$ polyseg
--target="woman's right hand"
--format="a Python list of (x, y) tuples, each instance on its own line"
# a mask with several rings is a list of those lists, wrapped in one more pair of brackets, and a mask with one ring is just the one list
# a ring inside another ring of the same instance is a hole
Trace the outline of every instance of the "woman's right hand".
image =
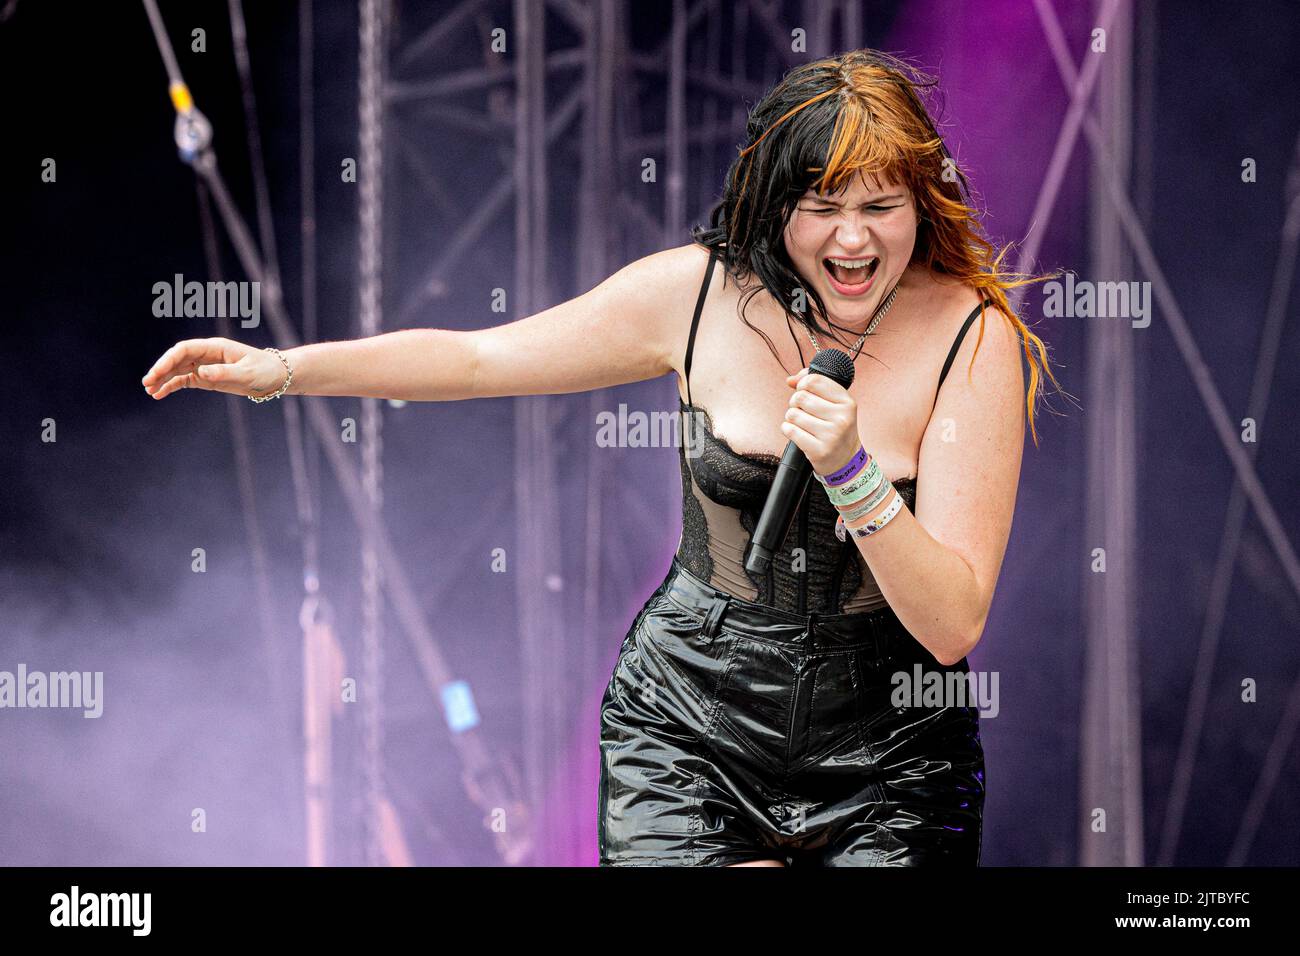
[(220, 337), (180, 341), (162, 354), (142, 380), (146, 392), (156, 399), (160, 399), (179, 389), (196, 388), (259, 397), (274, 392), (282, 385), (287, 374), (284, 365), (274, 353)]

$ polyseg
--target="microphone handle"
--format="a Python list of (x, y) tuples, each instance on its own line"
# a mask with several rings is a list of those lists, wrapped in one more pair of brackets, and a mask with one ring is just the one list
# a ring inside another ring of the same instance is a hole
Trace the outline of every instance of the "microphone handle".
[(806, 456), (794, 441), (789, 441), (780, 462), (764, 508), (755, 529), (745, 559), (745, 569), (751, 573), (766, 573), (774, 553), (784, 538), (794, 514), (801, 502), (812, 474), (812, 467)]

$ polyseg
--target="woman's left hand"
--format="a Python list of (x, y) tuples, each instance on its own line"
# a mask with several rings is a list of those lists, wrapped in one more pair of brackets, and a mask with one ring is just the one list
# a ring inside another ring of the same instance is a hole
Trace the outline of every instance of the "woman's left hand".
[(811, 373), (805, 368), (787, 378), (787, 385), (794, 389), (781, 431), (802, 450), (818, 476), (831, 474), (847, 465), (862, 445), (857, 426), (857, 404), (847, 390), (825, 375)]

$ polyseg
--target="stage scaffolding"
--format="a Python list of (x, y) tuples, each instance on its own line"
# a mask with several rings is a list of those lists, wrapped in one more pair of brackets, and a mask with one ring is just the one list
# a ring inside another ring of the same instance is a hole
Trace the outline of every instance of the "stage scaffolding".
[[(673, 0), (662, 5), (668, 36), (650, 47), (635, 48), (627, 21), (632, 8), (620, 0), (514, 0), (466, 0), (419, 28), (395, 22), (387, 100), (394, 137), (403, 141), (411, 123), (482, 140), (482, 152), (513, 171), (473, 207), (454, 206), (436, 172), (406, 149), (424, 198), (455, 221), (423, 276), (395, 310), (396, 327), (404, 327), (440, 292), (457, 265), (497, 219), (513, 214), (515, 244), (511, 318), (525, 317), (589, 289), (631, 260), (688, 241), (690, 225), (705, 222), (731, 156), (743, 137), (746, 111), (772, 80), (797, 62), (863, 43), (863, 5), (835, 1), (798, 4)], [(526, 793), (534, 814), (535, 861), (561, 865), (591, 862), (577, 857), (580, 830), (594, 824), (567, 811), (588, 798), (568, 762), (578, 733), (576, 703), (607, 679), (607, 656), (631, 583), (621, 571), (626, 555), (663, 536), (663, 521), (617, 479), (614, 456), (593, 446), (590, 427), (567, 443), (565, 422), (591, 422), (615, 404), (609, 389), (578, 396), (528, 396), (515, 399), (514, 500), (517, 534), (513, 564), (525, 691), (523, 731)], [(563, 530), (557, 480), (562, 449), (585, 474), (581, 532)], [(576, 228), (559, 230), (552, 218), (553, 196), (577, 187)], [(448, 66), (439, 51), (469, 42), (482, 48), (480, 67)], [(580, 580), (570, 581), (555, 541), (576, 540), (580, 549)], [(658, 188), (648, 188), (640, 176), (646, 157), (655, 162)], [(792, 25), (806, 29), (808, 52), (792, 51)], [(491, 30), (505, 28), (506, 56), (491, 49)], [(567, 140), (579, 137), (576, 162)]]
[[(688, 241), (688, 226), (704, 221), (744, 127), (745, 109), (787, 68), (818, 56), (880, 41), (864, 34), (865, 5), (837, 0), (670, 0), (667, 37), (648, 48), (635, 48), (622, 0), (468, 0), (438, 9), (434, 22), (417, 22), (424, 5), (360, 0), (361, 192), (360, 333), (425, 324), (418, 319), (494, 224), (513, 213), (514, 241), (510, 318), (523, 318), (586, 290), (633, 258)], [(518, 827), (496, 843), (505, 863), (578, 864), (579, 832), (595, 824), (570, 812), (588, 797), (568, 762), (580, 734), (576, 703), (603, 681), (611, 626), (632, 587), (619, 558), (661, 535), (663, 521), (617, 479), (615, 456), (594, 450), (589, 424), (613, 403), (608, 389), (581, 396), (531, 396), (514, 399), (515, 473), (498, 488), (484, 490), (485, 507), (514, 508), (516, 543), (511, 557), (524, 688), (524, 780), (518, 783), (473, 729), (453, 734), (468, 795), (486, 814), (503, 808)], [(1016, 269), (1037, 272), (1036, 254), (1080, 134), (1091, 152), (1091, 269), (1101, 278), (1135, 275), (1151, 282), (1163, 322), (1185, 362), (1235, 475), (1158, 856), (1164, 865), (1174, 860), (1206, 709), (1206, 699), (1243, 521), (1252, 510), (1292, 589), (1300, 593), (1300, 565), (1206, 363), (1152, 250), (1128, 189), (1136, 165), (1140, 197), (1152, 163), (1132, 129), (1133, 30), (1140, 18), (1150, 50), (1156, 15), (1125, 0), (1099, 0), (1094, 15), (1112, 43), (1105, 61), (1065, 37), (1051, 3), (1034, 0), (1044, 36), (1070, 98)], [(1137, 647), (1135, 370), (1132, 330), (1094, 323), (1089, 326), (1087, 543), (1107, 551), (1107, 573), (1089, 576), (1086, 592), (1086, 665), (1081, 685), (1079, 863), (1143, 864), (1142, 743)], [(452, 678), (383, 526), (378, 406), (369, 404), (361, 473), (337, 451), (323, 399), (303, 399), (306, 421), (345, 493), (366, 553), (365, 674), (376, 688), (382, 659), (381, 587), (435, 697)], [(192, 161), (250, 278), (271, 279), (265, 308), (277, 346), (299, 343), (279, 295), (271, 236), (258, 245), (231, 201), (209, 148)], [(1262, 421), (1293, 278), (1300, 231), (1300, 172), (1294, 173), (1287, 197), (1288, 209), (1248, 412)], [(480, 141), (473, 153), (510, 171), (472, 204), (453, 194), (404, 133), (416, 127)], [(395, 290), (386, 262), (407, 240), (392, 229), (391, 205), (413, 199), (416, 189), (453, 223), (418, 281)], [(385, 793), (381, 712), (376, 702), (365, 718), (368, 861), (398, 862), (392, 839), (399, 827)], [(1300, 684), (1297, 680), (1240, 825), (1229, 862), (1243, 864), (1300, 721)], [(561, 457), (586, 475), (580, 533), (561, 526)], [(553, 222), (555, 197), (577, 188), (576, 229)], [(145, 0), (173, 83), (179, 73), (151, 0)], [(570, 582), (559, 541), (580, 540), (578, 581)], [(447, 50), (469, 43), (482, 61), (466, 68)], [(645, 157), (657, 163), (658, 189), (647, 190), (639, 174)], [(443, 569), (448, 579), (463, 571), (465, 554), (452, 553)], [(791, 29), (807, 30), (807, 51), (792, 51)], [(1141, 70), (1136, 95), (1149, 102), (1151, 76)], [(1092, 828), (1097, 808), (1107, 811), (1105, 832)], [(506, 53), (491, 48), (496, 29), (504, 30)], [(327, 674), (337, 667), (326, 653), (317, 664)], [(313, 861), (327, 859), (322, 841)], [(585, 431), (570, 441), (574, 421)]]
[[(532, 314), (593, 286), (627, 260), (687, 241), (687, 227), (704, 220), (721, 187), (721, 175), (743, 133), (745, 108), (786, 69), (809, 59), (881, 41), (864, 34), (868, 5), (849, 2), (672, 0), (667, 39), (653, 49), (633, 49), (625, 22), (630, 7), (616, 0), (464, 1), (433, 23), (395, 38), (395, 59), (405, 70), (386, 87), (394, 124), (442, 122), (462, 135), (482, 135), (484, 156), (499, 153), (515, 172), (475, 207), (459, 210), (461, 223), (397, 313), (408, 319), (443, 282), (495, 217), (514, 211), (516, 249), (514, 317)], [(554, 496), (558, 435), (578, 403), (567, 395), (517, 398), (515, 490), (534, 489), (519, 498), (517, 586), (522, 660), (528, 682), (525, 708), (526, 792), (571, 807), (582, 801), (565, 766), (578, 694), (608, 678), (596, 665), (616, 612), (607, 599), (624, 587), (617, 558), (660, 530), (654, 516), (610, 477), (610, 458), (577, 441), (587, 464), (582, 587), (566, 588), (556, 552), (541, 545), (559, 538), (559, 503)], [(1086, 665), (1081, 686), (1079, 861), (1087, 865), (1143, 863), (1142, 743), (1136, 624), (1136, 438), (1132, 331), (1094, 323), (1089, 330), (1089, 431), (1086, 539), (1107, 550), (1107, 572), (1089, 576), (1086, 603)], [(1252, 503), (1293, 586), (1300, 590), (1300, 568), (1248, 457), (1231, 433), (1218, 392), (1146, 241), (1143, 225), (1127, 194), (1134, 162), (1139, 196), (1149, 193), (1149, 142), (1133, 143), (1133, 30), (1144, 30), (1144, 49), (1155, 50), (1155, 7), (1136, 10), (1127, 0), (1099, 0), (1094, 19), (1110, 36), (1108, 57), (1089, 56), (1080, 41), (1067, 45), (1052, 5), (1034, 0), (1043, 30), (1071, 99), (1016, 267), (1032, 271), (1071, 157), (1082, 133), (1093, 156), (1092, 269), (1098, 276), (1139, 274), (1156, 285), (1156, 297), (1238, 474), (1236, 523)], [(515, 55), (505, 62), (485, 50), (481, 68), (439, 70), (437, 50), (476, 25), (511, 25)], [(536, 836), (537, 860), (572, 864), (575, 828), (591, 824), (538, 809), (538, 816), (554, 822)], [(557, 160), (567, 183), (580, 183), (578, 228), (559, 232), (547, 218)], [(510, 105), (509, 143), (502, 142), (503, 119), (462, 105), (468, 92), (502, 92)], [(634, 164), (646, 155), (657, 159), (663, 188), (651, 194), (641, 188)], [(1202, 691), (1222, 616), (1207, 623), (1196, 679)], [(1189, 776), (1200, 727), (1197, 709), (1189, 705), (1189, 729), (1178, 773)], [(576, 126), (583, 142), (575, 168), (556, 142)], [(612, 403), (604, 389), (583, 399), (586, 422)], [(1284, 753), (1300, 711), (1291, 709), (1273, 750)], [(1150, 103), (1153, 78), (1145, 68), (1138, 73), (1138, 96)], [(793, 28), (806, 30), (807, 51), (792, 52)], [(1278, 280), (1271, 315), (1284, 310), (1286, 285)], [(1107, 810), (1107, 831), (1093, 833), (1094, 808)], [(1263, 800), (1276, 776), (1266, 770), (1256, 791)], [(446, 196), (426, 177), (434, 201), (446, 206)], [(1219, 578), (1229, 573), (1235, 556), (1221, 556)], [(1177, 840), (1176, 823), (1163, 837), (1170, 853)], [(1248, 844), (1252, 823), (1245, 819), (1238, 848)], [(558, 32), (575, 38), (561, 45), (550, 41)], [(405, 107), (415, 101), (425, 108), (415, 116)], [(579, 633), (562, 623), (580, 618)]]

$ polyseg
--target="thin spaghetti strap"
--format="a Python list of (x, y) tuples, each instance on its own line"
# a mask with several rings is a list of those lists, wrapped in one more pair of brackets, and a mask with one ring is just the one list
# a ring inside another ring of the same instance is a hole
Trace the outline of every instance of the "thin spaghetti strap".
[(972, 311), (963, 324), (956, 337), (942, 369), (935, 395), (935, 405), (943, 383), (957, 355), (968, 329), (983, 308), (993, 304), (993, 300), (986, 299)]
[(703, 306), (706, 300), (717, 252), (716, 248), (710, 248), (710, 256), (708, 264), (695, 308), (687, 344), (683, 368), (686, 382), (688, 406), (694, 408), (690, 388), (690, 373), (692, 362), (694, 344)]

